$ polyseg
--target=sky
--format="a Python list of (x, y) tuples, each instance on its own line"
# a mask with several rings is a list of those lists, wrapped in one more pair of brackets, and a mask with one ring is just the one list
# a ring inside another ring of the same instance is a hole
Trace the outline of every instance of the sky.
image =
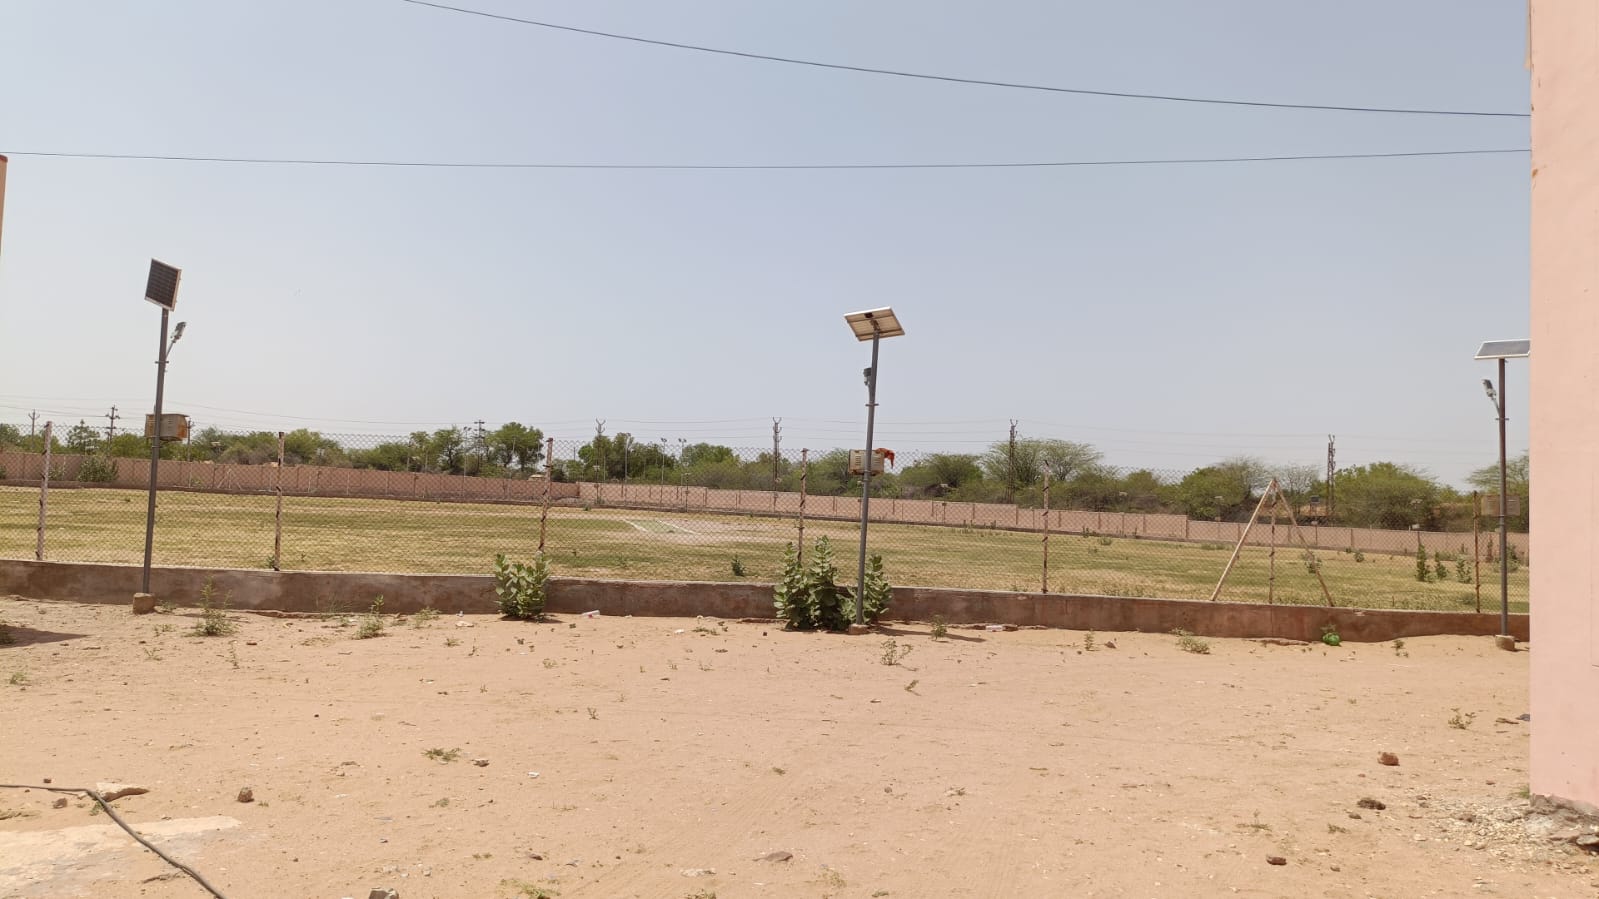
[[(1529, 159), (1525, 154), (1120, 167), (727, 171), (292, 166), (41, 157), (35, 153), (139, 154), (372, 161), (758, 164), (1072, 161), (1526, 148), (1528, 120), (1290, 110), (1083, 96), (891, 77), (706, 54), (510, 23), (393, 0), (281, 0), (277, 2), (10, 0), (0, 30), (0, 152), (11, 156), (0, 256), (0, 421), (104, 424), (110, 406), (135, 417), (152, 406), (160, 310), (141, 299), (151, 257), (184, 269), (176, 316), (189, 324), (168, 371), (166, 406), (205, 426), (378, 434), (515, 419), (565, 439), (605, 433), (768, 447), (779, 416), (784, 450), (864, 444), (866, 347), (849, 334), (844, 313), (891, 304), (908, 332), (881, 345), (876, 444), (896, 449), (976, 452), (1009, 432), (1092, 443), (1112, 464), (1182, 471), (1237, 454), (1322, 467), (1334, 433), (1340, 467), (1386, 460), (1417, 466), (1452, 484), (1497, 458), (1496, 416), (1479, 383), (1494, 367), (1471, 359), (1480, 341), (1528, 334)], [(1429, 0), (1316, 4), (1175, 0), (814, 3), (453, 0), (454, 5), (583, 28), (836, 63), (1056, 86), (1295, 103), (1527, 112), (1525, 5)], [(1509, 366), (1510, 453), (1526, 450), (1526, 361)]]

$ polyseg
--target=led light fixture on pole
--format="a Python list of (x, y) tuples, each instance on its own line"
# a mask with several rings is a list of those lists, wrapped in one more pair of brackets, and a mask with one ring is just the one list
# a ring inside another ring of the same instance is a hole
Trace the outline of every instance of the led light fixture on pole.
[(1476, 360), (1498, 360), (1498, 388), (1496, 393), (1493, 382), (1483, 379), (1484, 390), (1496, 409), (1498, 419), (1500, 484), (1497, 510), (1499, 523), (1501, 608), (1500, 636), (1509, 636), (1508, 611), (1508, 537), (1506, 516), (1508, 503), (1507, 488), (1507, 461), (1506, 444), (1505, 385), (1506, 360), (1510, 358), (1527, 358), (1530, 354), (1530, 339), (1486, 341), (1475, 356)]
[(864, 624), (864, 597), (871, 476), (875, 465), (873, 435), (875, 417), (879, 343), (881, 338), (901, 336), (905, 333), (891, 308), (886, 307), (877, 309), (847, 314), (846, 321), (859, 341), (870, 341), (872, 345), (871, 366), (864, 371), (868, 392), (866, 442), (862, 478), (863, 482), (862, 491), (859, 563), (854, 615), (855, 624)]

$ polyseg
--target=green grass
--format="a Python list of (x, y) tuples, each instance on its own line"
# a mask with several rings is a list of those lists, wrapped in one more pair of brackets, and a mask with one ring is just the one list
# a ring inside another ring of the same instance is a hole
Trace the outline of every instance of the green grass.
[[(539, 510), (534, 506), (290, 497), (284, 499), (283, 569), (488, 574), (494, 553), (530, 558), (537, 546)], [(729, 581), (728, 559), (737, 555), (751, 581), (775, 581), (785, 545), (796, 538), (794, 519), (557, 507), (550, 511), (547, 546), (556, 576)], [(889, 577), (895, 584), (1028, 591), (1039, 589), (1042, 561), (1040, 534), (969, 528), (874, 524), (870, 531), (873, 552), (882, 552)], [(1207, 599), (1229, 554), (1197, 544), (1116, 537), (1107, 547), (1097, 535), (1054, 534), (1049, 545), (1051, 592)], [(273, 497), (167, 492), (160, 497), (154, 556), (159, 565), (264, 568), (273, 546)], [(137, 564), (142, 558), (144, 507), (139, 491), (103, 489), (52, 490), (46, 559)], [(1453, 581), (1422, 583), (1414, 578), (1414, 556), (1367, 552), (1363, 563), (1346, 553), (1322, 550), (1322, 571), (1337, 605), (1382, 608), (1472, 610), (1473, 586)], [(33, 558), (38, 491), (0, 487), (0, 558)], [(1296, 550), (1278, 548), (1274, 602), (1323, 605), (1320, 589)], [(1264, 547), (1246, 547), (1222, 598), (1263, 603), (1267, 598), (1268, 553)], [(845, 582), (852, 582), (858, 523), (809, 520), (805, 531), (807, 544), (826, 534), (840, 547)], [(1527, 567), (1511, 574), (1512, 611), (1527, 611)], [(1498, 610), (1497, 571), (1484, 563), (1483, 610)]]

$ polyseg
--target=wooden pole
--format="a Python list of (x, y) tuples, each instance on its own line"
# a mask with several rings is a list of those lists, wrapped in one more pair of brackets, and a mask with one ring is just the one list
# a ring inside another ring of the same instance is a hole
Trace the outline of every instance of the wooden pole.
[(1472, 495), (1473, 551), (1473, 557), (1475, 605), (1476, 612), (1480, 614), (1482, 610), (1481, 602), (1480, 553), (1480, 502), (1478, 492), (1474, 491)]
[(1265, 503), (1275, 485), (1275, 480), (1261, 498), (1239, 536), (1237, 543), (1210, 598), (1211, 602), (1217, 600), (1224, 584), (1238, 559), (1245, 541), (1252, 528), (1256, 522)]
[(1043, 558), (1041, 593), (1049, 594), (1049, 555), (1050, 525), (1049, 521), (1050, 503), (1051, 473), (1047, 466), (1044, 475), (1043, 512), (1043, 534), (1042, 538)]
[(805, 509), (808, 481), (808, 449), (802, 448), (801, 457), (801, 471), (798, 514), (798, 539), (797, 556), (798, 560), (803, 561), (804, 547)]
[(1268, 575), (1268, 604), (1274, 604), (1275, 570), (1276, 542), (1277, 508), (1281, 497), (1275, 497), (1270, 513), (1270, 541)]
[(281, 562), (283, 506), (283, 471), (286, 459), (285, 446), (285, 433), (280, 431), (278, 435), (278, 448), (279, 452), (278, 465), (276, 476), (276, 488), (275, 531), (273, 561), (273, 570), (281, 571)]
[(547, 520), (550, 502), (551, 482), (553, 478), (553, 461), (554, 439), (548, 438), (546, 444), (546, 472), (540, 521), (538, 546), (537, 550), (540, 555), (544, 555), (546, 543)]
[(45, 557), (45, 540), (49, 483), (51, 468), (53, 422), (47, 421), (43, 431), (44, 448), (37, 530), (36, 560), (43, 561)]
[(1299, 540), (1301, 545), (1311, 556), (1313, 561), (1318, 561), (1312, 567), (1320, 585), (1328, 606), (1332, 607), (1334, 603), (1320, 569), (1319, 560), (1315, 560), (1314, 550), (1306, 540), (1297, 523), (1297, 518), (1294, 514), (1291, 505), (1287, 507), (1292, 532)]

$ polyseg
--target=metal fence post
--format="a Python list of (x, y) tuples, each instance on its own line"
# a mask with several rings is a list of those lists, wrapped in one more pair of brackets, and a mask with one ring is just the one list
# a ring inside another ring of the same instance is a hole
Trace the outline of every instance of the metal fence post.
[(1043, 558), (1043, 563), (1041, 585), (1041, 593), (1049, 594), (1049, 555), (1050, 525), (1049, 521), (1051, 478), (1050, 472), (1047, 467), (1044, 474), (1043, 495), (1043, 534), (1042, 538)]
[(807, 493), (808, 479), (808, 449), (801, 449), (801, 468), (798, 513), (798, 542), (797, 557), (798, 561), (803, 561), (804, 545), (805, 505)]
[(545, 552), (547, 521), (550, 502), (551, 482), (553, 478), (553, 463), (554, 439), (548, 437), (546, 447), (546, 468), (539, 531), (538, 552), (541, 556)]
[(43, 561), (45, 557), (45, 540), (49, 483), (51, 471), (51, 451), (53, 422), (47, 421), (43, 431), (44, 449), (39, 504), (36, 549), (36, 560)]

